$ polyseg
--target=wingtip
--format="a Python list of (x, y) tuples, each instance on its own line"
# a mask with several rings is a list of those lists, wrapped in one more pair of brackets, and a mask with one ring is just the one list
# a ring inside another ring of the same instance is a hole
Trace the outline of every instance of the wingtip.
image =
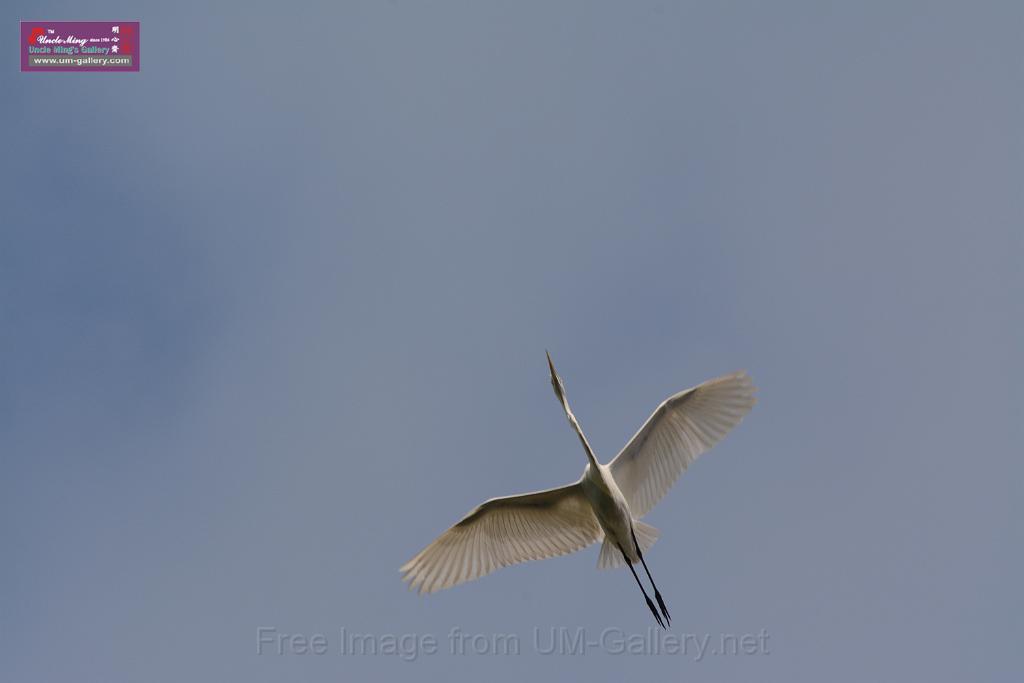
[(423, 595), (423, 582), (421, 577), (417, 577), (411, 570), (407, 571), (403, 567), (402, 573), (403, 571), (402, 581), (408, 591), (415, 591), (419, 595)]
[(753, 383), (753, 379), (748, 371), (743, 368), (732, 373), (730, 376), (738, 380), (744, 385), (750, 389), (751, 393), (757, 392), (757, 386)]

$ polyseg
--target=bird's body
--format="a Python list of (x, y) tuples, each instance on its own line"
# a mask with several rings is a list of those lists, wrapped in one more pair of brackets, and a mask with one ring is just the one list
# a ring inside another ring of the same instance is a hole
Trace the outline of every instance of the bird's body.
[[(581, 479), (570, 485), (527, 494), (491, 499), (477, 507), (402, 567), (403, 578), (421, 592), (434, 592), (480, 577), (509, 564), (557, 556), (576, 551), (602, 540), (598, 568), (611, 568), (625, 564), (631, 570), (655, 619), (662, 625), (671, 619), (644, 560), (644, 553), (658, 537), (658, 530), (640, 521), (696, 457), (719, 441), (752, 408), (754, 387), (744, 372), (726, 375), (671, 396), (662, 403), (618, 455), (606, 465), (600, 464), (570, 407), (561, 381), (548, 355), (551, 384), (589, 459)], [(660, 613), (655, 609), (632, 565), (641, 563), (654, 589)]]
[(588, 463), (580, 482), (584, 494), (608, 542), (623, 548), (631, 564), (639, 562), (639, 557), (632, 541), (632, 532), (633, 518), (628, 504), (607, 465), (594, 466)]

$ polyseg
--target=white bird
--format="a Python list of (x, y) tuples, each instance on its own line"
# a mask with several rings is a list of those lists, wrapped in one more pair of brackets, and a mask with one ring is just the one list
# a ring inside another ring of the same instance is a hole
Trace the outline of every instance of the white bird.
[[(741, 371), (713, 379), (669, 397), (660, 405), (615, 458), (605, 466), (599, 463), (568, 403), (564, 387), (548, 353), (551, 384), (589, 459), (581, 479), (562, 487), (518, 495), (490, 499), (471, 511), (402, 567), (403, 580), (421, 593), (430, 593), (473, 580), (508, 565), (569, 554), (602, 540), (598, 569), (628, 565), (655, 619), (664, 627), (662, 617), (671, 624), (669, 614), (642, 555), (658, 539), (659, 531), (641, 520), (665, 494), (687, 467), (701, 454), (711, 448), (742, 420), (755, 403), (754, 387), (748, 375)], [(655, 592), (661, 616), (648, 596), (633, 565), (640, 561)]]

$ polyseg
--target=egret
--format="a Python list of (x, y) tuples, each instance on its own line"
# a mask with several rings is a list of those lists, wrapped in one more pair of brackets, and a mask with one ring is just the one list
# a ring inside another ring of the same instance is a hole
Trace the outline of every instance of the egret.
[[(551, 384), (568, 420), (583, 446), (588, 461), (580, 479), (566, 486), (524, 494), (490, 499), (479, 505), (399, 569), (411, 588), (427, 594), (473, 580), (508, 565), (569, 554), (602, 540), (598, 561), (599, 570), (628, 565), (654, 618), (663, 628), (672, 621), (643, 556), (659, 536), (659, 530), (641, 521), (694, 460), (717, 443), (742, 420), (755, 403), (755, 389), (747, 373), (740, 371), (713, 379), (673, 395), (663, 401), (614, 459), (606, 465), (600, 464), (569, 405), (563, 383), (547, 353)], [(641, 563), (658, 601), (656, 609), (633, 565)]]

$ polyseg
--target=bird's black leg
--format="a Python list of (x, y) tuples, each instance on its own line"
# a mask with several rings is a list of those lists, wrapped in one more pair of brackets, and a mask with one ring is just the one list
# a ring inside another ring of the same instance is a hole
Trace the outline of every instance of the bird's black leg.
[(644, 559), (635, 535), (635, 531), (631, 530), (634, 543), (637, 553), (654, 590), (656, 599), (659, 607), (663, 615), (669, 626), (671, 626), (671, 618), (660, 593), (658, 590)]
[(643, 594), (648, 607), (658, 623), (664, 629), (666, 626), (650, 598), (647, 594), (634, 568), (627, 555), (621, 546), (618, 546), (626, 563), (634, 577)]

